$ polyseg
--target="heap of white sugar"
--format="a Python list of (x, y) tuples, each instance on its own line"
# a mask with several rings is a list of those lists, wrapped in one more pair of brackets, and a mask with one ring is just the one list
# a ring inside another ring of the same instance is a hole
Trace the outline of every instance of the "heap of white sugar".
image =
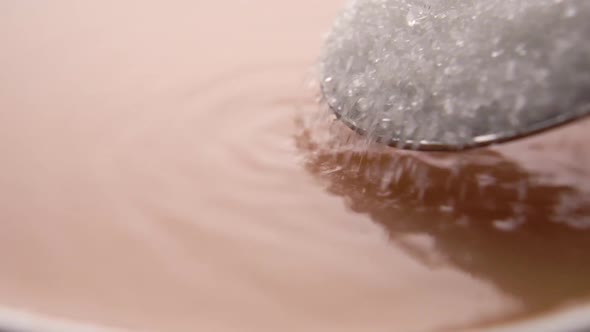
[(408, 140), (417, 144), (429, 142), (468, 145), (485, 140), (498, 133), (508, 136), (542, 125), (554, 117), (556, 109), (566, 119), (590, 110), (590, 0), (352, 0), (340, 15), (327, 39), (320, 62), (323, 92), (327, 102), (345, 121), (374, 138), (387, 141)]

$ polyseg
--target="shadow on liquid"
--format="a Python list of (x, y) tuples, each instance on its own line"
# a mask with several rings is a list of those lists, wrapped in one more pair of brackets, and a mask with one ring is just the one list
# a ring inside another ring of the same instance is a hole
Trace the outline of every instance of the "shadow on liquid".
[[(464, 162), (457, 163), (452, 167), (439, 167), (407, 153), (401, 153), (392, 148), (383, 148), (372, 151), (353, 152), (342, 149), (325, 148), (311, 140), (309, 131), (304, 130), (297, 138), (297, 145), (307, 156), (306, 167), (327, 186), (329, 192), (344, 198), (348, 207), (354, 211), (369, 215), (371, 219), (385, 228), (393, 242), (399, 244), (403, 235), (418, 234), (430, 236), (434, 241), (437, 254), (444, 258), (444, 263), (458, 268), (474, 276), (491, 282), (498, 288), (522, 302), (524, 310), (516, 316), (526, 315), (553, 308), (559, 305), (587, 298), (590, 293), (590, 230), (572, 226), (576, 220), (590, 215), (590, 206), (581, 193), (576, 188), (542, 183), (532, 174), (490, 150), (475, 150), (459, 156)], [(426, 264), (435, 264), (417, 250), (409, 250)], [(442, 161), (449, 156), (439, 153), (429, 155)], [(579, 202), (571, 207), (571, 201)]]

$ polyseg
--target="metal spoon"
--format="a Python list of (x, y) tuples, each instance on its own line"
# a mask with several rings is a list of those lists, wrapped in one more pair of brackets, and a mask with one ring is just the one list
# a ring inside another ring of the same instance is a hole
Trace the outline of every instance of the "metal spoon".
[(350, 2), (336, 21), (325, 43), (321, 58), (322, 91), (327, 103), (339, 119), (354, 130), (377, 141), (403, 148), (423, 150), (460, 150), (513, 140), (564, 124), (590, 114), (590, 0), (357, 0)]

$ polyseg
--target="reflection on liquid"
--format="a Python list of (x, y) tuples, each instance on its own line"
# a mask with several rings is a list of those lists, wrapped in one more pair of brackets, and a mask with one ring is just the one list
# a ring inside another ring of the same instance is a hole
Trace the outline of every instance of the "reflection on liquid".
[[(590, 292), (590, 229), (580, 222), (590, 211), (590, 203), (578, 188), (541, 182), (536, 176), (492, 150), (476, 150), (458, 155), (411, 153), (371, 145), (352, 135), (338, 123), (331, 124), (332, 136), (320, 143), (309, 128), (304, 128), (297, 138), (298, 145), (307, 155), (306, 167), (325, 183), (328, 191), (344, 198), (348, 208), (368, 216), (386, 229), (392, 241), (435, 269), (439, 266), (450, 266), (458, 268), (474, 276), (491, 282), (504, 292), (517, 298), (524, 306), (519, 315), (526, 315), (585, 298)], [(433, 243), (426, 249), (415, 245), (412, 239), (417, 236), (428, 236)], [(563, 207), (576, 201), (575, 208)]]

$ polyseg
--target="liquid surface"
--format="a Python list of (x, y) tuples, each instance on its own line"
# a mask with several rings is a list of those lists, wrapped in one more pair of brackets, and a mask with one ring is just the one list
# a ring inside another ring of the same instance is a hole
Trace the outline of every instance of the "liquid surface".
[(590, 292), (590, 273), (587, 199), (589, 155), (583, 141), (588, 122), (533, 140), (462, 156), (401, 154), (391, 149), (369, 145), (322, 115), (324, 110), (305, 87), (325, 34), (341, 5), (340, 1), (260, 1), (199, 4), (179, 1), (154, 3), (60, 1), (44, 4), (17, 1), (0, 3), (0, 69), (0, 262), (0, 305), (105, 326), (158, 331), (443, 331), (516, 319), (584, 302)]

